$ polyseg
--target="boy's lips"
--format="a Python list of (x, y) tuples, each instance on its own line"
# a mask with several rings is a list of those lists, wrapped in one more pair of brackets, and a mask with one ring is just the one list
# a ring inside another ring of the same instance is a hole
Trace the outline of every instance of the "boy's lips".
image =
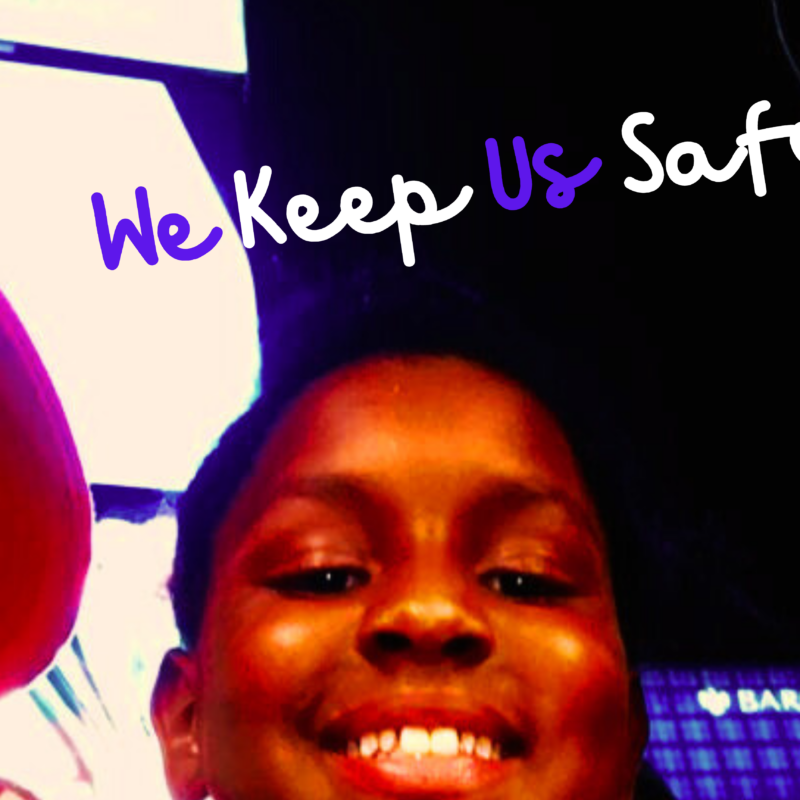
[(454, 796), (471, 793), (508, 777), (519, 766), (521, 757), (531, 747), (519, 728), (507, 716), (492, 708), (463, 705), (444, 706), (409, 698), (395, 698), (391, 706), (384, 704), (366, 704), (335, 714), (321, 729), (320, 743), (330, 756), (333, 769), (350, 785), (372, 794), (426, 796)]
[(416, 798), (436, 798), (466, 796), (485, 790), (509, 778), (520, 766), (520, 759), (502, 759), (498, 761), (484, 761), (468, 756), (445, 757), (431, 756), (391, 756), (373, 759), (352, 758), (331, 753), (330, 758), (333, 770), (342, 782), (353, 788), (369, 795)]

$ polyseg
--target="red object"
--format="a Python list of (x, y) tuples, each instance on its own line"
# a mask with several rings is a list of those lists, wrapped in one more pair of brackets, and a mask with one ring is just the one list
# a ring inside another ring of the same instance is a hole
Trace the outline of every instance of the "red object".
[(0, 694), (26, 684), (49, 664), (58, 648), (65, 642), (74, 623), (90, 556), (91, 502), (75, 446), (56, 392), (30, 340), (7, 301), (0, 292)]

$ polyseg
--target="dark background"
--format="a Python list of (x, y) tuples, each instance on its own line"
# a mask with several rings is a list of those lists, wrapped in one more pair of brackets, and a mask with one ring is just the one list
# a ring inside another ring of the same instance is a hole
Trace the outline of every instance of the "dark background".
[[(289, 3), (248, 2), (246, 17), (250, 66), (237, 115), (249, 154), (246, 170), (251, 188), (263, 163), (274, 169), (264, 209), (283, 225), (287, 200), (300, 193), (313, 195), (321, 207), (318, 227), (336, 217), (341, 191), (353, 185), (365, 186), (375, 198), (375, 218), (392, 207), (390, 178), (395, 174), (426, 183), (444, 207), (468, 184), (476, 191), (467, 209), (452, 221), (413, 231), (418, 270), (440, 270), (513, 307), (547, 337), (597, 365), (631, 434), (641, 471), (651, 483), (648, 533), (656, 560), (641, 602), (652, 622), (642, 652), (648, 660), (700, 663), (770, 662), (800, 659), (797, 600), (797, 440), (795, 239), (800, 165), (785, 139), (762, 146), (768, 193), (756, 198), (747, 161), (730, 182), (678, 187), (667, 180), (656, 193), (640, 196), (623, 188), (624, 177), (648, 178), (648, 168), (621, 142), (621, 126), (630, 113), (650, 111), (656, 123), (637, 132), (663, 161), (672, 145), (697, 140), (717, 169), (728, 163), (753, 102), (771, 101), (760, 127), (800, 122), (800, 85), (781, 49), (769, 0), (648, 3), (640, 6), (535, 2), (377, 3), (358, 0), (301, 0)], [(281, 247), (260, 229), (251, 255), (261, 307), (268, 314), (288, 286), (329, 273), (359, 269), (404, 270), (395, 226), (380, 235), (365, 236), (346, 230), (324, 244), (305, 243), (292, 234)], [(530, 156), (540, 144), (555, 142), (565, 148), (556, 168), (572, 175), (598, 155), (604, 166), (567, 209), (552, 209), (544, 198), (547, 182), (536, 175), (529, 205), (513, 213), (498, 206), (491, 193), (484, 143), (491, 136), (499, 141), (507, 192), (515, 195), (512, 137), (523, 136)], [(230, 203), (233, 170), (207, 122), (191, 130)], [(185, 119), (202, 114), (190, 93), (177, 98)], [(786, 36), (800, 48), (800, 21), (786, 16)]]

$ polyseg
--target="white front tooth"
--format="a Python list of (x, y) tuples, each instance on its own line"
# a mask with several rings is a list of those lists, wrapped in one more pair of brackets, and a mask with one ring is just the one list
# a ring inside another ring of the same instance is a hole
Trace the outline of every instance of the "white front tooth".
[(379, 746), (377, 734), (370, 733), (361, 737), (360, 744), (360, 753), (362, 757), (369, 758), (373, 756), (377, 751)]
[(379, 739), (379, 746), (382, 753), (390, 753), (396, 749), (397, 743), (397, 736), (395, 730), (386, 730), (381, 733)]
[(483, 736), (477, 739), (475, 747), (475, 754), (482, 759), (489, 760), (492, 755), (492, 742), (490, 738)]
[(430, 736), (425, 728), (404, 727), (401, 731), (400, 740), (400, 749), (404, 754), (419, 755), (424, 755), (430, 753)]
[(459, 741), (458, 734), (454, 728), (438, 728), (433, 730), (430, 739), (430, 746), (432, 754), (443, 756), (454, 756), (458, 754), (459, 750)]
[(462, 734), (460, 742), (460, 753), (467, 755), (471, 755), (475, 752), (476, 738), (474, 734), (467, 732)]

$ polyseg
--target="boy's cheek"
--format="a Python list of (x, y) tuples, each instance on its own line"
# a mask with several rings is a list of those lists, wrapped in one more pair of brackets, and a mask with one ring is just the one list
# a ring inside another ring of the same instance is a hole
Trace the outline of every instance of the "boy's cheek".
[(220, 605), (204, 641), (203, 665), (203, 682), (206, 687), (214, 687), (214, 694), (224, 694), (226, 702), (240, 709), (239, 714), (260, 714), (262, 706), (275, 710), (275, 697), (280, 697), (284, 706), (291, 706), (307, 693), (310, 686), (320, 686), (319, 682), (310, 680), (317, 675), (325, 676), (345, 658), (347, 642), (351, 640), (357, 615), (344, 608), (321, 607), (321, 604), (281, 599), (266, 595), (263, 591), (242, 596), (243, 602)]
[(518, 626), (519, 633), (515, 645), (515, 661), (524, 672), (522, 683), (531, 688), (531, 696), (537, 699), (539, 721), (553, 727), (553, 731), (581, 728), (589, 738), (606, 738), (608, 731), (627, 720), (630, 694), (630, 678), (622, 645), (615, 628), (590, 619), (572, 619), (555, 615), (549, 619), (540, 619), (531, 627)]
[[(636, 759), (631, 727), (631, 683), (623, 653), (614, 636), (589, 623), (566, 626), (541, 620), (536, 630), (521, 631), (517, 641), (518, 648), (517, 669), (524, 671), (520, 681), (527, 687), (531, 704), (528, 710), (534, 723), (536, 740), (529, 768), (536, 781), (551, 788), (553, 797), (574, 797), (578, 787), (587, 799), (612, 796), (613, 787), (619, 785), (619, 776), (633, 770)], [(521, 660), (522, 652), (528, 652), (528, 660)]]
[[(313, 759), (304, 767), (298, 760), (308, 759), (309, 739), (305, 728), (332, 674), (340, 674), (352, 614), (309, 608), (309, 604), (262, 599), (243, 605), (221, 605), (204, 634), (201, 652), (201, 702), (198, 710), (205, 767), (209, 784), (216, 787), (216, 798), (263, 798), (265, 787), (279, 787), (288, 769), (294, 783), (299, 770), (307, 783), (319, 780)], [(301, 796), (325, 797), (316, 789)], [(276, 789), (276, 796), (288, 796), (289, 787), (282, 787), (283, 794)]]

